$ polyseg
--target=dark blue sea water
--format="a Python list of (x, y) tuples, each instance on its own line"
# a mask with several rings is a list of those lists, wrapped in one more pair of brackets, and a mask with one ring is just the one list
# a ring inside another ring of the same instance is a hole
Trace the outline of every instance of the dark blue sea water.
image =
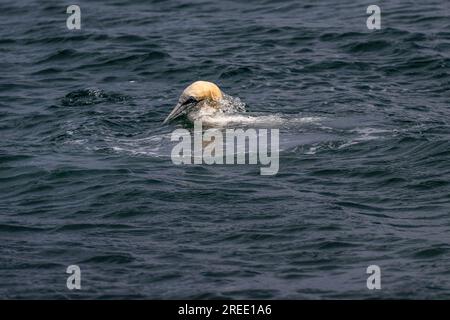
[[(81, 30), (66, 29), (66, 8), (72, 1), (2, 0), (0, 10), (0, 298), (236, 298), (343, 299), (396, 298), (450, 298), (450, 2), (446, 0), (412, 1), (407, 0), (175, 1), (76, 1), (81, 8)], [(173, 165), (170, 156), (170, 133), (184, 123), (161, 124), (185, 87), (199, 79), (216, 82), (224, 92), (245, 101), (249, 114), (287, 120), (272, 123), (280, 130), (280, 169), (276, 176), (261, 176), (257, 165)], [(68, 291), (66, 267), (74, 264), (82, 268), (81, 290)], [(368, 290), (366, 269), (370, 264), (381, 267), (382, 290)], [(368, 30), (366, 8), (373, 3), (381, 7), (381, 30)]]

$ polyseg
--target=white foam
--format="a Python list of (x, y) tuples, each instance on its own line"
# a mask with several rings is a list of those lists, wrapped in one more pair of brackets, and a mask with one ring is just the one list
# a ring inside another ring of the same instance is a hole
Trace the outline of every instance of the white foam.
[(322, 119), (318, 117), (300, 117), (288, 118), (287, 116), (275, 115), (261, 115), (257, 116), (240, 114), (233, 114), (219, 113), (212, 116), (208, 116), (202, 117), (202, 122), (208, 125), (213, 126), (223, 126), (236, 124), (249, 125), (256, 125), (260, 126), (265, 125), (270, 128), (287, 124), (301, 124), (318, 122)]
[(339, 149), (345, 148), (354, 145), (359, 144), (363, 142), (374, 140), (382, 139), (383, 138), (383, 134), (391, 132), (391, 130), (380, 129), (376, 128), (366, 127), (368, 128), (357, 128), (351, 131), (358, 134), (358, 136), (351, 140), (339, 146), (338, 150)]

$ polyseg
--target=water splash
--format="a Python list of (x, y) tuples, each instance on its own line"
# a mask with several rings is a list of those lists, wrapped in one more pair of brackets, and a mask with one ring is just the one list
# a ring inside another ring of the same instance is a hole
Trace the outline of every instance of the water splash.
[(224, 94), (223, 93), (223, 97), (220, 103), (221, 108), (225, 113), (240, 112), (245, 112), (246, 110), (246, 105), (244, 102), (243, 103), (239, 97), (234, 97), (230, 95)]

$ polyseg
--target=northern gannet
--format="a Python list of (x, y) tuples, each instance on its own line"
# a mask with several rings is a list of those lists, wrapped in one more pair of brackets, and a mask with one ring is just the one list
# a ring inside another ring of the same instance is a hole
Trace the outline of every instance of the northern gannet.
[(192, 122), (204, 119), (212, 116), (218, 112), (222, 112), (220, 102), (223, 98), (223, 94), (217, 85), (211, 82), (203, 81), (196, 81), (187, 87), (182, 93), (177, 104), (164, 121), (163, 124), (164, 124), (181, 116), (186, 115), (187, 119)]

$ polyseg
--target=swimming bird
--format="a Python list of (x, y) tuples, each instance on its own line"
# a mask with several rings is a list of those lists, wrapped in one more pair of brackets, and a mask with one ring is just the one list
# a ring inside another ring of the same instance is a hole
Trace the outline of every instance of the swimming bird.
[(183, 115), (186, 115), (187, 119), (192, 122), (208, 118), (219, 112), (222, 112), (220, 103), (223, 98), (223, 93), (216, 84), (206, 81), (196, 81), (187, 87), (180, 96), (177, 104), (164, 121), (163, 124), (173, 120)]

